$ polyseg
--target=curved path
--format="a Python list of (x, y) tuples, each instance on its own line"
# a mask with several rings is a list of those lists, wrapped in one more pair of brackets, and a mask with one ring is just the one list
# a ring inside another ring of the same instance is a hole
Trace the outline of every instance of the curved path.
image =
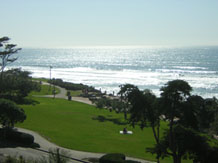
[[(68, 99), (67, 95), (66, 97), (67, 92), (68, 91), (64, 88), (58, 86), (54, 86), (57, 87), (60, 91), (60, 93), (56, 94), (55, 97), (56, 98)], [(91, 101), (87, 98), (81, 97), (72, 97), (72, 100), (75, 101), (85, 103), (91, 105), (93, 105)], [(52, 98), (55, 96), (51, 95), (35, 95), (33, 96), (40, 97), (48, 97)], [(49, 83), (43, 82), (42, 83), (42, 84), (47, 85), (49, 85)]]
[[(48, 151), (51, 148), (58, 148), (63, 149), (69, 153), (70, 155), (70, 157), (75, 158), (81, 160), (85, 160), (88, 158), (98, 158), (105, 154), (101, 153), (95, 153), (79, 151), (68, 149), (61, 147), (55, 144), (50, 142), (41, 136), (37, 133), (36, 132), (21, 128), (15, 128), (19, 131), (30, 134), (34, 136), (34, 142), (40, 145), (40, 148), (37, 149), (39, 149)], [(38, 150), (32, 148), (22, 147), (3, 147), (5, 148), (0, 148), (0, 155), (4, 155), (19, 156), (21, 155), (27, 159), (37, 159), (42, 158), (42, 156), (48, 157), (48, 154)], [(67, 99), (66, 92), (67, 92), (66, 89), (59, 87), (58, 88), (60, 89), (60, 93), (56, 95), (56, 98), (60, 98)], [(88, 104), (92, 104), (91, 101), (90, 101), (86, 98), (85, 98), (76, 97), (71, 99), (80, 102), (82, 102)], [(152, 163), (149, 161), (147, 161), (135, 158), (131, 158), (127, 157), (127, 159), (129, 159), (139, 161), (142, 163)], [(47, 95), (45, 96), (39, 96), (42, 97), (53, 97), (53, 95)], [(45, 84), (47, 83), (42, 83)], [(77, 161), (72, 161), (75, 162)]]
[[(27, 130), (28, 129), (17, 128), (17, 130), (26, 133), (28, 133), (34, 136), (34, 142), (40, 145), (40, 148), (37, 149), (39, 149), (48, 151), (50, 148), (55, 149), (53, 148), (58, 148), (62, 149), (66, 151), (70, 154), (70, 157), (75, 158), (81, 160), (87, 160), (87, 158), (98, 158), (105, 154), (101, 153), (95, 153), (79, 151), (68, 149), (61, 147), (55, 144), (50, 142), (41, 136), (37, 133), (33, 131)], [(48, 157), (48, 154), (32, 148), (20, 147), (7, 147), (5, 148), (0, 148), (0, 153), (4, 155), (18, 156), (22, 155), (24, 158), (29, 159), (37, 159), (42, 158), (42, 156)], [(139, 161), (143, 163), (151, 163), (151, 162), (139, 159), (127, 157), (127, 159), (129, 159)]]

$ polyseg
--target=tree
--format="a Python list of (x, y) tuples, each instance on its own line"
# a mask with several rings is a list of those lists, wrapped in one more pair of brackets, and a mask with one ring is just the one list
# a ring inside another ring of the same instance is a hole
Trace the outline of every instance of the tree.
[(19, 108), (15, 103), (9, 100), (4, 99), (0, 99), (0, 123), (1, 123), (3, 127), (8, 128), (13, 128), (15, 123), (19, 122), (23, 122), (26, 118), (26, 116), (23, 109)]
[(127, 97), (130, 92), (135, 89), (136, 89), (136, 86), (135, 86), (131, 84), (123, 84), (125, 85), (120, 85), (120, 91), (118, 93), (120, 96), (121, 101), (122, 105), (122, 110), (120, 110), (124, 112), (124, 119), (127, 120), (127, 114), (129, 106)]
[(218, 114), (216, 113), (214, 121), (211, 123), (210, 128), (211, 129), (209, 129), (211, 134), (213, 134), (218, 135)]
[(30, 76), (30, 72), (26, 71), (22, 71), (21, 69), (13, 69), (4, 72), (4, 79), (1, 83), (0, 88), (1, 92), (0, 93), (0, 97), (10, 99), (17, 102), (23, 101), (21, 100), (29, 94), (27, 93), (29, 93), (34, 90), (39, 91), (40, 89), (40, 84), (36, 82), (33, 82), (31, 77)]
[[(211, 146), (211, 144), (215, 144), (218, 143), (218, 142), (213, 140), (209, 137), (206, 135), (196, 131), (190, 128), (183, 127), (182, 125), (177, 124), (173, 126), (174, 134), (176, 138), (175, 145), (177, 149), (178, 155), (178, 157), (185, 159), (192, 159), (194, 163), (198, 163), (217, 162), (218, 158), (218, 147), (216, 146)], [(160, 141), (160, 143), (155, 145), (155, 147), (150, 150), (152, 153), (156, 153), (157, 151), (161, 151), (160, 155), (164, 158), (164, 157), (172, 155), (169, 152), (169, 138), (170, 136), (169, 129), (165, 131), (164, 135)]]
[(12, 55), (16, 53), (20, 50), (22, 49), (20, 48), (16, 48), (16, 45), (14, 44), (8, 44), (8, 41), (11, 40), (7, 37), (4, 37), (0, 38), (0, 60), (1, 58), (0, 64), (1, 78), (2, 80), (3, 72), (5, 68), (8, 64), (13, 62), (17, 60), (17, 57), (12, 57)]
[[(155, 95), (149, 90), (140, 91), (137, 86), (129, 85), (123, 85), (125, 86), (120, 89), (124, 88), (120, 92), (125, 95), (125, 99), (129, 106), (129, 110), (130, 116), (129, 121), (130, 123), (134, 128), (135, 124), (139, 124), (142, 130), (145, 127), (151, 127), (153, 132), (154, 137), (157, 144), (159, 144), (160, 134), (160, 111), (158, 105), (157, 107), (158, 101)], [(157, 159), (159, 163), (159, 154), (157, 151)]]
[(190, 93), (192, 89), (190, 85), (185, 81), (181, 80), (172, 80), (174, 81), (169, 81), (165, 86), (161, 88), (162, 94), (161, 92), (162, 111), (165, 118), (165, 119), (169, 121), (169, 145), (170, 149), (172, 152), (171, 154), (175, 163), (180, 163), (181, 161), (181, 157), (178, 152), (178, 150), (176, 144), (176, 136), (174, 132), (173, 128), (179, 118), (180, 119), (183, 115), (183, 111), (185, 103), (190, 95)]
[(193, 95), (188, 97), (186, 103), (185, 101), (184, 106), (181, 111), (180, 109), (181, 115), (177, 122), (185, 127), (194, 129), (198, 131), (200, 131), (202, 121), (201, 114), (205, 107), (205, 101), (201, 96)]
[[(134, 125), (138, 125), (142, 128), (150, 126), (152, 129), (153, 133), (156, 143), (153, 148), (147, 148), (147, 151), (157, 155), (158, 163), (160, 157), (173, 156), (173, 163), (181, 163), (181, 158), (186, 159), (187, 158), (203, 162), (208, 159), (209, 160), (216, 160), (217, 158), (216, 153), (218, 148), (217, 145), (211, 148), (211, 141), (209, 142), (207, 136), (202, 136), (202, 132), (208, 129), (208, 125), (215, 119), (214, 116), (218, 111), (218, 104), (216, 99), (206, 99), (206, 100), (199, 96), (191, 96), (190, 91), (191, 93), (192, 88), (186, 81), (180, 80), (174, 80), (169, 82), (161, 88), (161, 95), (159, 99), (148, 90), (141, 91), (135, 86), (131, 86), (130, 89), (123, 89), (123, 94), (125, 94), (125, 102), (128, 103), (130, 116), (129, 120), (130, 124)], [(168, 126), (164, 135), (160, 138), (160, 120), (166, 120)], [(211, 151), (211, 155), (209, 152), (206, 151)]]

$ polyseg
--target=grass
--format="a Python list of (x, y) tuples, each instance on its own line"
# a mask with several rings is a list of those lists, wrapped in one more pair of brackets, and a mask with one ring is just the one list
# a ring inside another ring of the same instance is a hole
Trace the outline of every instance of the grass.
[[(34, 91), (29, 94), (32, 95), (52, 95), (53, 93), (52, 92), (54, 88), (53, 87), (52, 85), (51, 87), (48, 85), (41, 85), (41, 89), (40, 92), (38, 92)], [(56, 93), (60, 93), (60, 88), (59, 90), (56, 86), (55, 89)]]
[(32, 78), (32, 80), (37, 81), (47, 82), (51, 79), (43, 78)]
[(34, 105), (23, 105), (27, 118), (25, 122), (21, 124), (18, 124), (18, 126), (36, 131), (47, 138), (51, 141), (61, 146), (72, 149), (84, 151), (104, 153), (113, 152), (119, 152), (127, 154), (129, 156), (141, 158), (150, 160), (154, 160), (154, 156), (148, 153), (145, 153), (145, 147), (151, 147), (154, 142), (153, 136), (150, 128), (147, 128), (142, 131), (138, 128), (132, 128), (128, 126), (128, 130), (132, 130), (134, 134), (132, 135), (122, 135), (118, 132), (128, 125), (118, 124), (123, 122), (123, 114), (117, 114), (113, 112), (112, 113), (106, 110), (99, 110), (93, 106), (84, 104), (77, 102), (69, 101), (62, 99), (40, 98), (34, 98), (41, 103), (40, 104)]
[[(75, 91), (69, 90), (68, 90), (70, 93), (72, 97), (76, 97), (80, 95), (81, 93), (82, 95), (82, 91), (80, 90)], [(66, 93), (66, 95), (67, 95), (67, 94)]]
[[(123, 114), (118, 114), (114, 112), (110, 112), (104, 109), (98, 109), (93, 106), (73, 101), (69, 101), (62, 99), (43, 98), (37, 97), (31, 97), (35, 100), (39, 101), (41, 103), (34, 105), (22, 105), (22, 109), (23, 107), (27, 116), (26, 121), (17, 125), (17, 126), (35, 131), (46, 138), (50, 141), (63, 147), (76, 150), (83, 151), (102, 153), (115, 153), (113, 152), (123, 153), (128, 156), (139, 158), (147, 160), (155, 161), (155, 155), (150, 154), (145, 152), (145, 148), (154, 146), (154, 140), (151, 128), (146, 128), (142, 131), (139, 127), (133, 128), (126, 124), (124, 118)], [(133, 131), (133, 135), (125, 135), (119, 134), (119, 131), (124, 129), (122, 128), (127, 127), (127, 129)], [(166, 159), (160, 161), (163, 163), (169, 163), (173, 161), (169, 158), (164, 158)], [(166, 123), (162, 123), (162, 127), (166, 128)]]

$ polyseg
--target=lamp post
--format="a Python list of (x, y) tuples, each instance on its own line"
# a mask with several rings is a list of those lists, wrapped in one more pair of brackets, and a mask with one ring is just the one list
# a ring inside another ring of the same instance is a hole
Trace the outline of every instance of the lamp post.
[(50, 66), (49, 65), (50, 71), (50, 81), (49, 92), (51, 88), (51, 69), (54, 67)]

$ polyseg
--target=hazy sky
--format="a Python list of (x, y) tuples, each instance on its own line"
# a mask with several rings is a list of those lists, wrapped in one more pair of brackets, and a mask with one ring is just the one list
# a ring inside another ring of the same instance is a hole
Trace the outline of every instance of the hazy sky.
[(7, 36), (11, 38), (11, 42), (18, 44), (19, 47), (66, 47), (79, 46), (118, 45), (166, 45), (181, 46), (204, 45), (218, 45), (218, 0), (0, 0), (0, 37)]

